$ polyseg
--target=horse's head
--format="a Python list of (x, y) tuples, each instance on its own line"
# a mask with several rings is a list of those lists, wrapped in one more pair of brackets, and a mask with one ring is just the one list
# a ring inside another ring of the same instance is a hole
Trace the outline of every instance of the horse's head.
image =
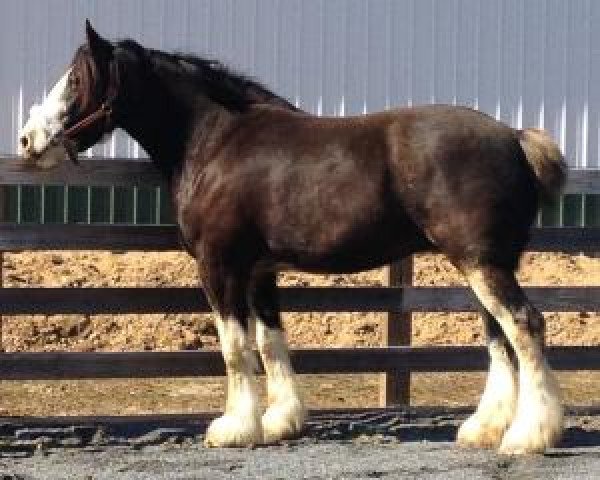
[[(30, 164), (44, 168), (52, 168), (65, 156), (65, 151), (74, 162), (77, 158), (77, 153), (94, 145), (115, 128), (119, 108), (120, 76), (120, 67), (115, 45), (98, 35), (87, 20), (86, 31), (87, 41), (77, 49), (71, 64), (63, 76), (50, 91), (43, 103), (31, 106), (30, 117), (19, 134), (19, 152)], [(61, 151), (63, 155), (56, 155), (56, 151)]]

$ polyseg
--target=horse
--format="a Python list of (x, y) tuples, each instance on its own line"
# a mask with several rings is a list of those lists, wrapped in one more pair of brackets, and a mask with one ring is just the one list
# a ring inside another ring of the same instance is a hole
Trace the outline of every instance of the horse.
[[(507, 455), (541, 452), (559, 442), (564, 422), (560, 390), (544, 355), (544, 318), (526, 298), (514, 275), (541, 202), (559, 193), (567, 174), (563, 154), (547, 132), (535, 128), (514, 129), (483, 113), (461, 106), (430, 105), (396, 109), (354, 117), (326, 118), (305, 113), (258, 82), (208, 58), (146, 48), (131, 39), (111, 41), (100, 36), (86, 20), (86, 41), (77, 49), (69, 67), (41, 105), (32, 106), (32, 114), (19, 135), (20, 154), (28, 164), (48, 168), (59, 160), (45, 160), (44, 153), (62, 148), (72, 160), (115, 129), (122, 128), (142, 145), (170, 185), (175, 214), (183, 245), (196, 260), (199, 279), (214, 312), (228, 383), (225, 410), (206, 430), (206, 446), (225, 447), (271, 444), (301, 434), (307, 413), (296, 382), (281, 321), (276, 276), (283, 267), (316, 273), (349, 273), (382, 266), (418, 252), (442, 251), (462, 274), (480, 303), (486, 331), (490, 364), (486, 385), (475, 412), (458, 428), (457, 441), (461, 446), (496, 448)], [(257, 365), (250, 333), (254, 321), (257, 348), (266, 374), (268, 398), (264, 413), (260, 408), (255, 377)]]

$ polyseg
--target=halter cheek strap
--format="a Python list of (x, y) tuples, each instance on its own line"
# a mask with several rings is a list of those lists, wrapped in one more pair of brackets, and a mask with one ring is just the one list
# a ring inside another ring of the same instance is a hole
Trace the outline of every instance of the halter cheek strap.
[(99, 109), (95, 111), (64, 131), (63, 133), (64, 137), (72, 137), (89, 127), (96, 124), (101, 120), (103, 120), (108, 123), (112, 114), (112, 107), (111, 103), (104, 102)]
[(109, 70), (109, 84), (107, 90), (107, 96), (105, 100), (98, 109), (82, 119), (67, 129), (63, 131), (62, 135), (66, 138), (70, 139), (89, 127), (97, 124), (98, 122), (103, 121), (106, 129), (112, 120), (113, 112), (113, 105), (118, 94), (119, 86), (119, 70), (115, 59), (110, 63)]

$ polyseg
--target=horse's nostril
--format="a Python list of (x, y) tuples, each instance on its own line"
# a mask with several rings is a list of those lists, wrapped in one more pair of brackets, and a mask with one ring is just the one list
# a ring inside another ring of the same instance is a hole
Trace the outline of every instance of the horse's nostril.
[(20, 137), (20, 143), (22, 147), (24, 149), (28, 147), (29, 141), (28, 136), (24, 135)]

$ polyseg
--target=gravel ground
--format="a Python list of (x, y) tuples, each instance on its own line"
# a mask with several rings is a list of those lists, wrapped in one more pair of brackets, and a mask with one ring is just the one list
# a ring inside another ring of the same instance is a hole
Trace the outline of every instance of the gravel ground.
[(559, 479), (595, 479), (600, 477), (600, 415), (570, 415), (567, 430), (562, 446), (543, 455), (515, 458), (498, 455), (491, 451), (459, 449), (451, 442), (464, 413), (397, 409), (393, 410), (344, 413), (324, 413), (312, 416), (304, 436), (300, 439), (274, 446), (249, 449), (206, 449), (201, 446), (205, 421), (183, 421), (141, 422), (56, 424), (10, 421), (0, 423), (0, 480), (76, 479), (81, 480), (230, 479), (370, 479), (374, 478), (471, 479), (538, 478)]

